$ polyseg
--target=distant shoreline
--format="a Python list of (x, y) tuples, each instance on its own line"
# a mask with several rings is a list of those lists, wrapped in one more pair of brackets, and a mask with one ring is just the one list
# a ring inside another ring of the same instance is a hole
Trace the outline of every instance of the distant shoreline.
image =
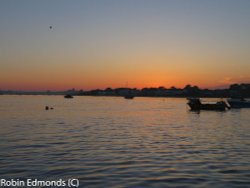
[(160, 87), (156, 88), (145, 88), (141, 89), (133, 88), (107, 88), (103, 90), (99, 89), (92, 90), (88, 91), (78, 90), (73, 89), (65, 91), (8, 91), (0, 90), (0, 95), (44, 95), (48, 96), (53, 95), (67, 95), (67, 94), (75, 96), (104, 96), (123, 97), (126, 95), (132, 95), (135, 97), (158, 97), (181, 98), (191, 97), (214, 98), (226, 98), (235, 97), (250, 98), (250, 84), (244, 83), (239, 84), (233, 84), (228, 87), (230, 88), (222, 89), (217, 89), (213, 90), (209, 89), (201, 89), (196, 86), (187, 85), (183, 88), (177, 88), (173, 87), (169, 88)]

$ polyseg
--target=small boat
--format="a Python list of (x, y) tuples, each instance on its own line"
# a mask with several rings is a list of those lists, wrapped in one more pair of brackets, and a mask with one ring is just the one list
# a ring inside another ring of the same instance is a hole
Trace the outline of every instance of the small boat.
[(130, 93), (127, 94), (123, 96), (125, 97), (123, 98), (128, 99), (133, 99), (134, 97), (134, 95)]
[(63, 97), (69, 99), (73, 98), (73, 96), (69, 94), (68, 94)]
[(243, 98), (231, 98), (226, 101), (229, 103), (229, 104), (231, 108), (250, 108), (250, 100), (247, 100)]
[(230, 107), (226, 102), (221, 100), (221, 101), (216, 102), (212, 103), (202, 103), (200, 99), (198, 98), (188, 98), (188, 103), (187, 103), (191, 109), (191, 110), (195, 111), (204, 110), (211, 110), (220, 111), (224, 111), (228, 109), (230, 109)]

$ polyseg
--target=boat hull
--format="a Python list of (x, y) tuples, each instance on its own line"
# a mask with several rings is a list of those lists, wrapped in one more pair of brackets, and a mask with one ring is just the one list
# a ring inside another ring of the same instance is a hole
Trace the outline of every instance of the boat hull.
[(131, 96), (124, 96), (125, 99), (133, 99), (135, 97)]
[(210, 110), (221, 111), (225, 111), (227, 108), (226, 109), (225, 105), (215, 104), (198, 104), (200, 105), (192, 104), (188, 103), (189, 106), (191, 110), (195, 111), (202, 110)]
[(238, 101), (228, 100), (228, 102), (231, 108), (250, 108), (250, 101)]
[(220, 101), (215, 103), (201, 103), (200, 99), (196, 98), (187, 99), (190, 101), (187, 103), (191, 110), (195, 111), (204, 110), (209, 110), (220, 111), (224, 111), (230, 108), (224, 101)]
[(64, 98), (68, 99), (72, 99), (74, 97), (71, 95), (65, 95)]
[(128, 94), (123, 97), (126, 99), (133, 99), (134, 97), (134, 95), (130, 94)]

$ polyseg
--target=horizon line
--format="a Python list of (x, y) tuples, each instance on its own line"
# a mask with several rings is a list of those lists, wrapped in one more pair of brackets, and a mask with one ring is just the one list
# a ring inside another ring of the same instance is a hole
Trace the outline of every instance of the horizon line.
[(140, 88), (134, 87), (106, 87), (102, 89), (103, 88), (87, 89), (78, 89), (73, 87), (66, 89), (62, 89), (58, 90), (54, 89), (26, 89), (4, 89), (0, 88), (1, 93), (2, 92), (4, 91), (13, 92), (57, 92), (74, 91), (86, 91), (101, 90), (105, 90), (109, 88), (114, 90), (115, 89), (124, 88), (128, 89), (132, 89), (141, 90), (145, 88), (160, 88), (169, 89), (173, 88), (180, 89), (184, 89), (186, 86), (197, 87), (201, 90), (207, 90), (205, 89), (212, 90), (229, 89), (230, 86), (235, 84), (239, 85), (246, 84), (250, 84), (250, 83), (234, 83), (225, 85), (217, 86), (210, 88), (204, 88), (196, 85), (188, 84), (187, 84), (183, 87), (178, 87), (174, 86), (168, 87), (163, 86), (155, 87), (144, 87)]

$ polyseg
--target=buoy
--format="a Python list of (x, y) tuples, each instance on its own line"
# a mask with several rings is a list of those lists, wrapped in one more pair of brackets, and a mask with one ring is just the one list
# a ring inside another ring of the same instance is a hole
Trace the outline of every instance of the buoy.
[(49, 110), (49, 107), (47, 106), (46, 105), (45, 110)]

